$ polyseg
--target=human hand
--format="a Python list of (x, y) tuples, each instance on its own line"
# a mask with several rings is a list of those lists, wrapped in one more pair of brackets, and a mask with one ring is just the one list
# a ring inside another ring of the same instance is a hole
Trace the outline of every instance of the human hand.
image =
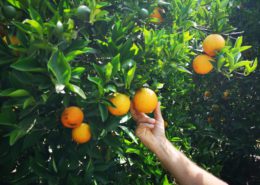
[(154, 118), (151, 118), (144, 113), (139, 112), (134, 108), (134, 104), (132, 102), (130, 110), (133, 118), (136, 121), (137, 125), (136, 132), (135, 132), (138, 138), (139, 137), (142, 143), (147, 147), (154, 152), (162, 142), (166, 139), (165, 134), (165, 130), (163, 116), (162, 118), (160, 107), (160, 103), (158, 103), (156, 108), (154, 111)]

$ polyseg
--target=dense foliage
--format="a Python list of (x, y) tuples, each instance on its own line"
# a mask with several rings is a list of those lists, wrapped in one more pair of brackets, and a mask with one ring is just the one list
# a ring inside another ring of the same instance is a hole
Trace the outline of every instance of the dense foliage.
[[(134, 135), (135, 124), (130, 115), (116, 117), (109, 114), (107, 108), (110, 103), (106, 97), (113, 92), (121, 92), (132, 96), (135, 90), (143, 86), (149, 86), (158, 94), (162, 105), (164, 118), (167, 124), (166, 133), (170, 141), (200, 165), (231, 183), (238, 184), (256, 184), (260, 181), (257, 175), (259, 160), (259, 117), (256, 112), (259, 108), (259, 70), (248, 76), (256, 69), (258, 53), (247, 52), (242, 56), (241, 51), (251, 51), (249, 46), (243, 46), (242, 30), (246, 29), (245, 36), (257, 33), (258, 27), (249, 26), (252, 32), (247, 32), (248, 28), (236, 16), (249, 11), (236, 11), (236, 7), (254, 6), (246, 1), (241, 3), (225, 0), (212, 1), (208, 0), (174, 0), (153, 2), (142, 0), (123, 1), (75, 0), (52, 0), (48, 1), (32, 0), (1, 0), (0, 19), (0, 76), (0, 99), (1, 103), (0, 124), (0, 184), (165, 184), (175, 183), (171, 176), (165, 172), (153, 154), (142, 145)], [(209, 33), (218, 33), (223, 35), (227, 41), (227, 47), (216, 56), (215, 71), (204, 76), (193, 74), (191, 63), (194, 57), (202, 52), (201, 42)], [(59, 119), (64, 107), (75, 105), (82, 108), (85, 114), (84, 121), (90, 124), (92, 135), (91, 142), (79, 145), (71, 140), (71, 130), (63, 127)], [(259, 43), (254, 37), (246, 37), (247, 45), (255, 44), (253, 51), (258, 51)], [(154, 10), (159, 7), (162, 21), (150, 17)]]

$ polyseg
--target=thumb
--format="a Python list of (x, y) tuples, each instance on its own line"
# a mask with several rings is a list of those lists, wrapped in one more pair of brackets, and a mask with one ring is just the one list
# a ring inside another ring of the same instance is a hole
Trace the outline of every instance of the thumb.
[(158, 102), (155, 110), (154, 111), (154, 117), (158, 122), (162, 122), (163, 124), (164, 121), (162, 116), (160, 107), (161, 103), (159, 102)]

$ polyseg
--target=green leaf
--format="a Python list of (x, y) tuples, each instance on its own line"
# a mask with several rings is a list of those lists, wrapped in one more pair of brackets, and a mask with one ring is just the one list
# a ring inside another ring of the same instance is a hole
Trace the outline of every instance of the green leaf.
[(125, 86), (128, 90), (129, 89), (131, 85), (131, 83), (134, 77), (136, 68), (136, 64), (134, 64), (134, 66), (128, 71), (126, 75)]
[(31, 27), (30, 26), (26, 24), (26, 25), (21, 23), (21, 22), (16, 21), (12, 21), (13, 26), (14, 25), (20, 30), (26, 33), (30, 34), (31, 32)]
[(73, 75), (78, 75), (82, 74), (85, 70), (85, 67), (77, 67), (73, 69), (72, 72)]
[(251, 48), (253, 46), (243, 46), (239, 48), (239, 52), (242, 52), (247, 50)]
[(176, 67), (178, 71), (190, 74), (192, 74), (192, 72), (185, 68), (186, 67), (176, 65)]
[(122, 60), (127, 59), (132, 56), (128, 55), (130, 54), (130, 50), (133, 45), (133, 43), (131, 39), (128, 39), (122, 46), (120, 49), (120, 55), (122, 59)]
[(217, 65), (217, 70), (220, 71), (224, 64), (225, 64), (226, 60), (224, 56), (222, 55), (218, 58)]
[(233, 68), (234, 64), (234, 56), (230, 53), (226, 53), (228, 61), (230, 68)]
[(88, 80), (96, 84), (98, 87), (99, 92), (100, 96), (103, 96), (104, 92), (103, 82), (102, 79), (101, 79), (97, 77), (92, 77), (88, 76)]
[(26, 134), (23, 140), (22, 150), (28, 149), (29, 148), (38, 143), (42, 137), (44, 133), (40, 130), (36, 131), (33, 131), (29, 133)]
[(242, 44), (243, 40), (243, 39), (242, 35), (241, 37), (238, 37), (235, 43), (234, 47), (236, 48), (240, 48)]
[(35, 20), (34, 20), (27, 19), (23, 21), (23, 23), (27, 23), (28, 24), (33, 28), (41, 35), (42, 35), (43, 30), (41, 25)]
[(179, 54), (183, 49), (183, 44), (178, 44), (178, 45), (174, 47), (174, 52), (173, 50), (172, 56), (175, 57), (179, 55)]
[(69, 62), (75, 59), (75, 57), (77, 57), (78, 56), (89, 52), (92, 51), (92, 48), (88, 47), (86, 47), (80, 50), (76, 50), (72, 51), (67, 54), (66, 55), (65, 57), (67, 62)]
[(40, 67), (38, 63), (37, 65), (37, 60), (31, 57), (26, 57), (28, 58), (19, 58), (19, 60), (15, 63), (11, 65), (11, 67), (19, 71), (36, 72), (43, 72), (47, 71), (45, 69)]
[(167, 5), (166, 6), (171, 5), (172, 4), (163, 0), (159, 0), (158, 3), (158, 5), (163, 6)]
[(17, 8), (21, 8), (22, 6), (22, 2), (21, 4), (20, 0), (6, 0), (15, 7)]
[(112, 74), (113, 66), (111, 63), (107, 63), (105, 67), (105, 78), (107, 82), (110, 80)]
[(127, 134), (128, 134), (129, 137), (137, 144), (138, 144), (137, 140), (135, 136), (127, 127), (120, 125), (119, 128), (120, 128)]
[(52, 160), (52, 166), (55, 173), (59, 172), (58, 171), (56, 163), (54, 157)]
[(42, 19), (40, 14), (31, 6), (30, 6), (28, 10), (30, 14), (30, 17), (34, 20), (38, 21), (38, 22), (42, 23)]
[(241, 61), (237, 63), (231, 68), (230, 67), (230, 72), (234, 71), (241, 68), (244, 68), (244, 72), (245, 76), (249, 75), (251, 73), (257, 68), (257, 63), (258, 65), (257, 57), (254, 61), (244, 60), (246, 61)]
[[(121, 119), (120, 117), (112, 116), (108, 118), (110, 119), (106, 121), (106, 124), (104, 128), (105, 128), (107, 132), (109, 132), (116, 129), (119, 125), (120, 119)], [(109, 143), (109, 140), (108, 141)]]
[(50, 51), (54, 48), (53, 45), (46, 40), (35, 40), (31, 42), (31, 47), (36, 49), (37, 48), (46, 50), (50, 50)]
[(25, 100), (23, 104), (23, 109), (25, 109), (29, 107), (31, 105), (35, 103), (35, 100), (32, 96), (26, 99)]
[(105, 88), (105, 92), (117, 92), (117, 90), (116, 86), (112, 84), (108, 84)]
[(120, 54), (116, 55), (112, 60), (111, 63), (113, 67), (113, 68), (111, 76), (112, 76), (116, 75), (119, 70), (120, 72)]
[(101, 171), (105, 171), (110, 168), (112, 168), (110, 167), (114, 164), (113, 160), (112, 162), (110, 162), (106, 164), (94, 164), (95, 168), (94, 167), (94, 171), (101, 172)]
[(173, 137), (169, 140), (172, 142), (177, 142), (182, 141), (182, 139), (178, 137)]
[(127, 148), (126, 153), (135, 154), (140, 155), (141, 153), (139, 149), (131, 148)]
[(139, 51), (139, 48), (138, 47), (134, 42), (132, 46), (130, 49), (130, 51), (132, 51), (134, 55), (137, 55)]
[(171, 185), (171, 184), (168, 179), (166, 174), (163, 179), (163, 185)]
[(93, 171), (94, 167), (93, 166), (93, 162), (91, 158), (90, 158), (87, 165), (86, 164), (85, 172), (86, 174)]
[(80, 79), (80, 77), (82, 74), (83, 72), (84, 74), (85, 68), (83, 67), (77, 67), (73, 69), (71, 73), (71, 76), (74, 78)]
[(149, 45), (150, 41), (151, 43), (152, 37), (152, 31), (150, 31), (146, 29), (144, 29), (143, 32), (145, 43), (145, 45)]
[(30, 161), (30, 166), (32, 170), (33, 170), (35, 174), (49, 180), (50, 181), (54, 181), (54, 179), (53, 172), (50, 172), (49, 170), (46, 166), (45, 167), (43, 162), (36, 159), (31, 158)]
[(106, 106), (100, 103), (98, 104), (100, 105), (98, 105), (102, 120), (104, 122), (107, 120), (108, 116), (108, 111)]
[(2, 126), (6, 126), (16, 128), (18, 128), (18, 126), (11, 123), (5, 123), (1, 121), (0, 122), (1, 127)]
[(65, 85), (69, 83), (71, 76), (71, 68), (67, 61), (66, 61), (64, 56), (62, 52), (58, 51), (54, 51), (48, 62), (48, 68), (53, 74), (56, 78), (59, 84), (63, 84)]
[(14, 130), (9, 134), (9, 145), (11, 146), (15, 144), (17, 140), (26, 135), (26, 132), (23, 130), (19, 128), (18, 128)]
[(122, 65), (122, 69), (123, 73), (125, 73), (131, 69), (135, 64), (136, 66), (136, 62), (134, 60), (130, 59), (126, 60), (125, 60)]
[(252, 62), (251, 60), (250, 64), (246, 65), (245, 74), (245, 76), (247, 76), (251, 73), (256, 70), (258, 63), (258, 59), (257, 58)]
[(86, 96), (84, 92), (79, 86), (72, 84), (68, 84), (67, 87), (73, 92), (79, 95), (81, 98), (86, 99)]
[(11, 125), (15, 126), (16, 128), (15, 122), (16, 124), (16, 118), (17, 114), (13, 111), (11, 107), (10, 108), (4, 109), (2, 107), (0, 114), (0, 125), (5, 125), (13, 127)]
[(186, 42), (194, 38), (194, 35), (190, 35), (190, 33), (191, 32), (187, 31), (183, 33), (183, 41)]
[(101, 79), (102, 78), (104, 81), (106, 79), (105, 74), (105, 67), (104, 66), (96, 65), (98, 64), (93, 64), (93, 66), (95, 70)]
[(15, 89), (17, 90), (10, 88), (12, 89), (7, 89), (0, 92), (0, 97), (18, 97), (29, 96), (30, 94), (29, 92), (23, 89)]

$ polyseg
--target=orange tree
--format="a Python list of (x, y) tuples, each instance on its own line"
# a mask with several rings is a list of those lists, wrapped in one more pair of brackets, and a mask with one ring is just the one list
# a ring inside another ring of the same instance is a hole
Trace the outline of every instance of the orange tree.
[[(210, 161), (201, 161), (198, 157), (201, 150), (207, 153), (212, 149), (206, 145), (192, 143), (193, 139), (201, 135), (190, 113), (192, 106), (189, 94), (196, 86), (193, 79), (191, 64), (195, 56), (202, 53), (202, 43), (205, 37), (212, 33), (222, 34), (227, 41), (226, 47), (217, 53), (212, 74), (221, 75), (222, 78), (232, 78), (235, 73), (247, 75), (254, 71), (257, 65), (257, 59), (245, 60), (240, 56), (242, 51), (250, 48), (242, 45), (242, 37), (232, 41), (234, 28), (230, 25), (228, 17), (231, 4), (227, 1), (194, 0), (174, 0), (153, 2), (138, 0), (129, 1), (69, 0), (48, 1), (30, 0), (8, 0), (0, 2), (0, 31), (2, 39), (0, 39), (0, 69), (1, 73), (0, 88), (1, 111), (0, 116), (0, 170), (0, 184), (150, 184), (169, 184), (174, 181), (160, 166), (156, 159), (138, 140), (134, 135), (135, 124), (129, 113), (122, 116), (115, 116), (109, 113), (108, 107), (116, 107), (109, 100), (113, 93), (121, 93), (133, 97), (135, 91), (142, 87), (149, 87), (157, 93), (161, 102), (165, 119), (168, 124), (166, 136), (184, 152), (216, 175), (220, 175), (222, 164), (218, 157), (215, 164)], [(71, 106), (78, 106), (84, 113), (84, 122), (90, 125), (86, 130), (91, 138), (82, 138), (88, 143), (80, 144), (72, 140), (72, 130), (61, 125), (61, 115), (65, 108)], [(211, 134), (214, 139), (218, 141), (218, 135)], [(221, 149), (216, 148), (221, 154)], [(158, 19), (154, 16), (155, 11)]]

